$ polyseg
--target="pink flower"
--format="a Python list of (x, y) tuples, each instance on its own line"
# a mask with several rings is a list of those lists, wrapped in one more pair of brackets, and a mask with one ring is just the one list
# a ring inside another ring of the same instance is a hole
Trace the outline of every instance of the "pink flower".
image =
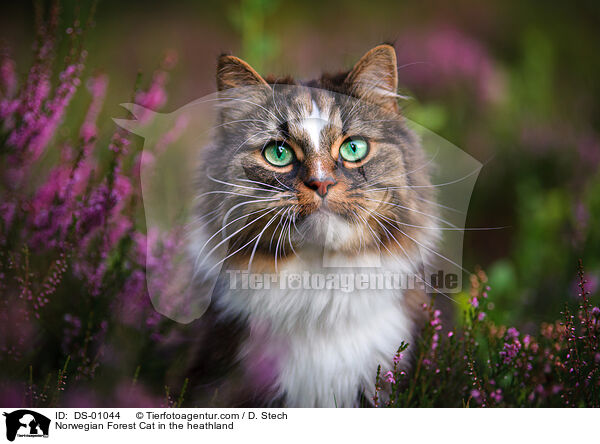
[(507, 331), (507, 335), (509, 338), (516, 339), (518, 338), (520, 334), (518, 330), (516, 328), (512, 327), (510, 327)]
[(503, 360), (503, 363), (506, 364), (510, 363), (517, 355), (521, 347), (521, 343), (517, 340), (513, 343), (505, 343), (502, 351), (499, 352), (500, 356)]
[(384, 374), (384, 380), (389, 383), (394, 384), (396, 383), (393, 372), (392, 371), (388, 371), (388, 372)]
[(490, 396), (494, 401), (498, 403), (502, 401), (503, 398), (502, 391), (501, 389), (496, 389), (496, 390), (491, 392), (490, 395)]
[(393, 361), (394, 364), (398, 364), (403, 358), (403, 353), (399, 353), (394, 356)]
[(403, 84), (424, 94), (449, 90), (460, 84), (467, 91), (473, 92), (482, 101), (493, 101), (500, 97), (504, 88), (501, 75), (488, 51), (477, 41), (456, 28), (450, 27), (439, 27), (425, 31), (407, 31), (398, 40), (398, 56), (399, 74)]
[(87, 84), (87, 88), (92, 97), (92, 101), (89, 107), (83, 124), (80, 131), (80, 135), (86, 145), (87, 150), (92, 141), (97, 135), (97, 131), (98, 131), (96, 122), (99, 114), (102, 108), (103, 101), (106, 94), (108, 83), (108, 77), (105, 75), (99, 75), (88, 80)]

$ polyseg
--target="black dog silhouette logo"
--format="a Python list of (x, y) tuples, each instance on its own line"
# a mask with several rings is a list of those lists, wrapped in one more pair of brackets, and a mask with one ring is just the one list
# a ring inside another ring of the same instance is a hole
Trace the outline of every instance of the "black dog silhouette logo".
[(31, 410), (22, 409), (7, 413), (3, 413), (6, 418), (6, 436), (9, 441), (14, 441), (17, 436), (22, 437), (48, 437), (51, 420), (45, 416)]

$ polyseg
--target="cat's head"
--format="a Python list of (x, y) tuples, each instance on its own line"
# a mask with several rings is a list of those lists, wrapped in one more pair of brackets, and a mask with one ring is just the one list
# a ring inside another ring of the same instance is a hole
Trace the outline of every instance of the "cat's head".
[(432, 238), (435, 219), (427, 162), (415, 137), (405, 126), (399, 105), (397, 66), (394, 47), (382, 44), (367, 52), (350, 71), (336, 75), (324, 75), (317, 80), (302, 83), (289, 79), (263, 78), (247, 63), (233, 56), (221, 56), (218, 62), (217, 79), (220, 115), (212, 146), (203, 159), (204, 168), (199, 177), (200, 211), (210, 234), (219, 233), (213, 242), (226, 240), (231, 257), (247, 263), (251, 258), (266, 261), (293, 256), (295, 251), (318, 246), (348, 255), (371, 252), (396, 255), (410, 261), (419, 256), (419, 244), (428, 244)]

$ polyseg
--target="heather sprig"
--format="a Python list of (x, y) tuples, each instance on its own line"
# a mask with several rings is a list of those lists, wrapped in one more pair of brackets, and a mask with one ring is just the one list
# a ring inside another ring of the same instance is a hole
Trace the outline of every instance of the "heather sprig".
[[(125, 327), (156, 340), (161, 339), (163, 318), (152, 308), (146, 288), (146, 266), (162, 267), (169, 263), (173, 248), (149, 248), (157, 254), (147, 259), (146, 242), (158, 242), (151, 234), (149, 239), (137, 218), (140, 195), (139, 177), (133, 164), (138, 154), (128, 133), (116, 128), (107, 146), (101, 146), (98, 121), (108, 89), (108, 77), (103, 74), (94, 74), (86, 81), (89, 104), (74, 140), (58, 135), (67, 109), (83, 80), (86, 54), (83, 43), (84, 28), (78, 19), (65, 31), (70, 46), (65, 61), (56, 60), (59, 30), (58, 7), (54, 3), (46, 20), (42, 20), (43, 13), (39, 9), (34, 60), (24, 83), (17, 84), (16, 65), (3, 50), (0, 59), (0, 126), (4, 135), (0, 140), (0, 285), (2, 310), (0, 316), (0, 357), (15, 366), (4, 369), (12, 376), (2, 382), (0, 394), (9, 393), (13, 404), (35, 406), (86, 403), (101, 396), (87, 392), (86, 383), (98, 382), (97, 369), (102, 366), (104, 375), (117, 375), (122, 371), (123, 361), (115, 361), (115, 332)], [(165, 85), (176, 57), (169, 53), (145, 89), (140, 83), (133, 95), (146, 105), (156, 110), (167, 101)], [(111, 397), (118, 404), (136, 405), (155, 404), (153, 395), (140, 384), (136, 389), (137, 398), (122, 399), (114, 385), (102, 397)], [(47, 150), (54, 150), (56, 162), (40, 178), (35, 167)], [(20, 367), (29, 369), (21, 395), (14, 394)], [(167, 149), (182, 128), (175, 127), (164, 140), (162, 149)], [(35, 360), (35, 350), (45, 350), (43, 363)], [(141, 322), (133, 322), (130, 317), (132, 311)], [(62, 338), (55, 347), (54, 337)], [(110, 154), (98, 156), (99, 150)]]
[[(407, 347), (406, 352), (417, 358), (410, 370), (399, 370), (394, 359), (393, 369), (381, 369), (376, 378), (376, 404), (382, 406), (489, 407), (534, 406), (598, 406), (600, 402), (598, 391), (600, 387), (598, 341), (600, 310), (592, 305), (580, 261), (578, 269), (579, 287), (577, 314), (572, 314), (567, 305), (561, 320), (552, 324), (542, 323), (538, 333), (522, 333), (517, 328), (497, 325), (488, 318), (482, 308), (492, 305), (481, 303), (493, 297), (493, 291), (487, 284), (487, 275), (481, 270), (471, 277), (468, 307), (464, 310), (460, 327), (445, 334), (437, 334), (440, 316), (439, 310), (429, 303), (424, 308), (429, 318), (423, 329), (421, 339), (412, 347)], [(382, 392), (385, 382), (391, 384), (388, 401), (382, 402), (385, 397)]]

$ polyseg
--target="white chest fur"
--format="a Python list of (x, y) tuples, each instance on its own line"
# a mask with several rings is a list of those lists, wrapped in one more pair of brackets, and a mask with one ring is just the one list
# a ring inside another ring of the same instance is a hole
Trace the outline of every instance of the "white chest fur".
[[(286, 405), (302, 407), (348, 407), (356, 404), (358, 394), (362, 391), (370, 398), (373, 393), (377, 366), (381, 364), (383, 372), (390, 369), (393, 356), (402, 341), (410, 342), (413, 325), (405, 306), (401, 289), (386, 288), (346, 291), (334, 288), (281, 288), (280, 282), (273, 282), (268, 289), (249, 290), (233, 287), (216, 301), (225, 314), (248, 318), (253, 332), (242, 348), (241, 359), (251, 366), (253, 361), (269, 355), (274, 375), (273, 383), (277, 394), (285, 396)], [(312, 266), (309, 273), (344, 274), (369, 273), (366, 268), (324, 268)], [(279, 272), (280, 279), (294, 272), (306, 273), (308, 264), (291, 259)], [(389, 266), (397, 273), (398, 263)], [(377, 272), (381, 273), (383, 269), (378, 267)]]

